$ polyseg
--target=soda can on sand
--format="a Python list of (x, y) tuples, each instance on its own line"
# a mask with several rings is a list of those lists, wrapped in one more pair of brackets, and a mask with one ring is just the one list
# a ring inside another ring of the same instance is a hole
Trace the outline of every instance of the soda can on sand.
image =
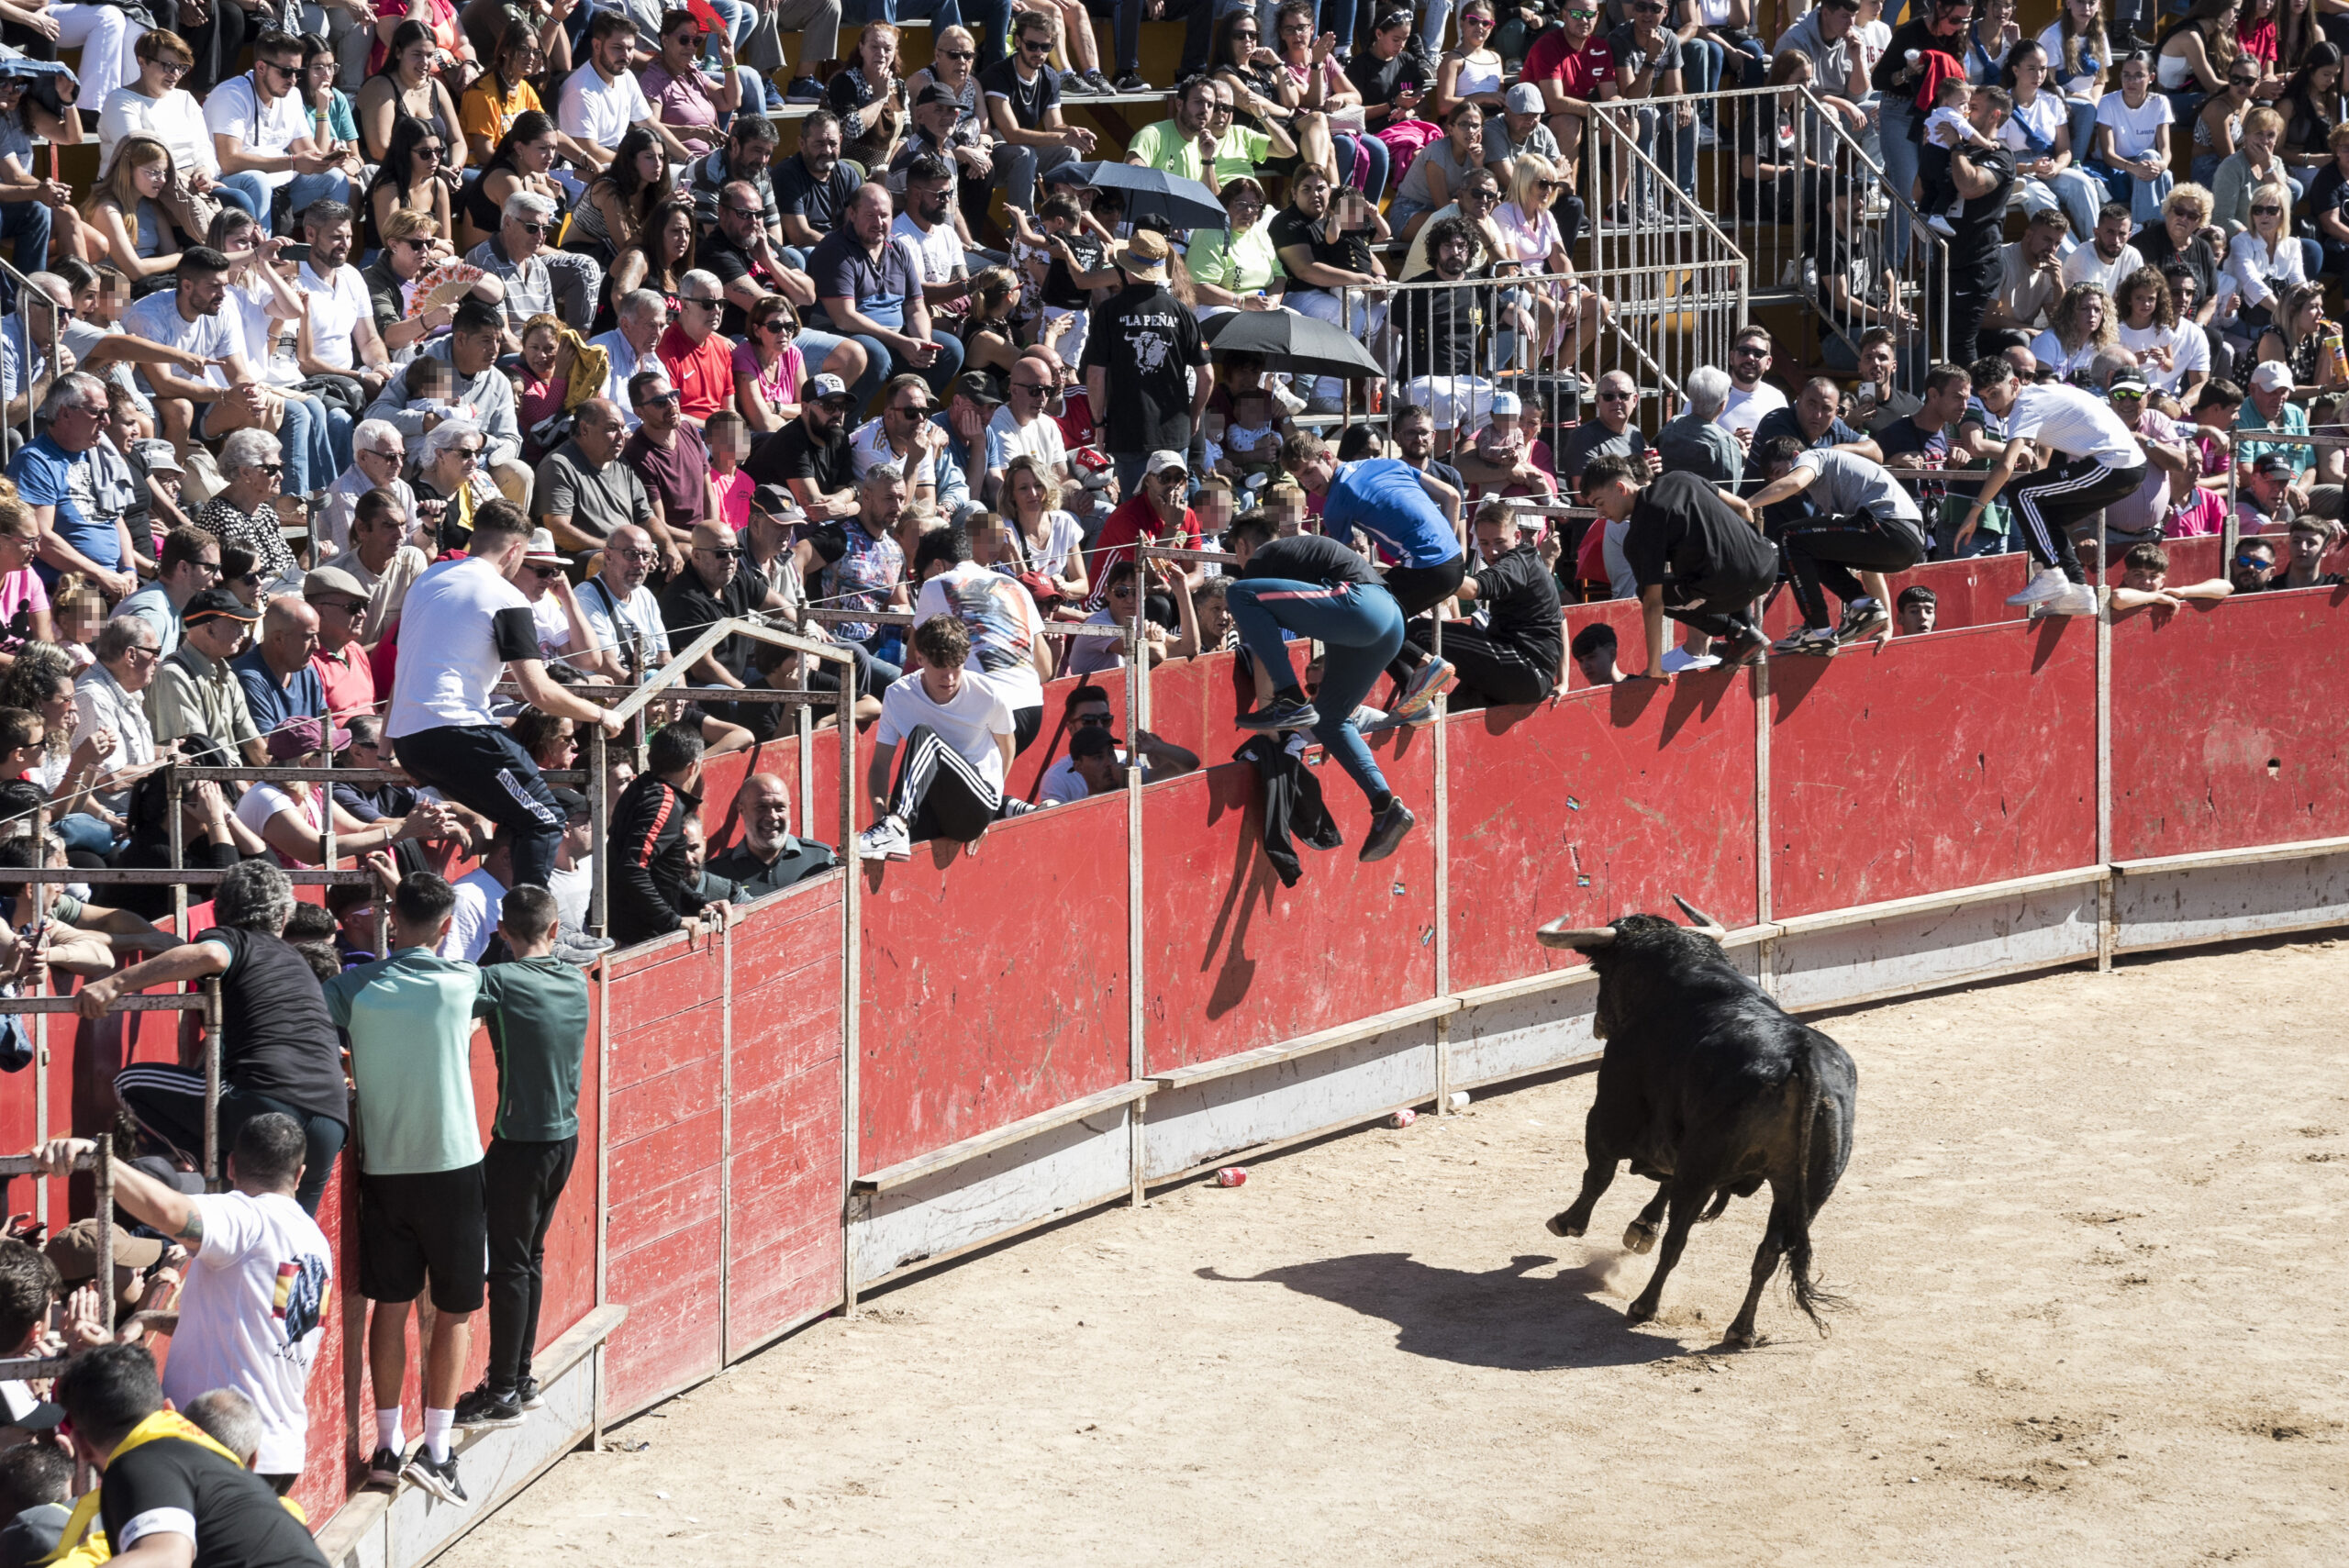
[(1215, 1182), (1219, 1186), (1230, 1188), (1243, 1186), (1248, 1180), (1249, 1173), (1244, 1167), (1223, 1167), (1215, 1172)]
[(1416, 1110), (1409, 1108), (1402, 1108), (1392, 1114), (1388, 1119), (1387, 1124), (1392, 1129), (1405, 1129), (1413, 1125), (1419, 1118)]

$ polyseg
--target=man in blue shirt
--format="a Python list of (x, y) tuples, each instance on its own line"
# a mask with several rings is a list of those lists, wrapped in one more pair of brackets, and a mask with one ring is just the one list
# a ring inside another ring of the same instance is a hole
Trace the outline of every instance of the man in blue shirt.
[(35, 569), (46, 585), (52, 585), (61, 573), (73, 571), (88, 576), (112, 602), (129, 596), (138, 587), (131, 540), (119, 517), (99, 521), (96, 501), (97, 471), (90, 454), (99, 440), (110, 409), (106, 385), (95, 376), (78, 373), (62, 378), (50, 395), (51, 419), (49, 430), (17, 452), (6, 470), (41, 531)]
[[(1304, 448), (1295, 472), (1301, 485), (1322, 497), (1322, 530), (1345, 544), (1358, 528), (1389, 562), (1384, 584), (1407, 621), (1449, 598), (1462, 583), (1466, 566), (1460, 523), (1461, 492), (1442, 480), (1399, 460), (1381, 457), (1341, 464), (1318, 439)], [(1400, 690), (1390, 710), (1396, 720), (1408, 722), (1420, 714), (1456, 679), (1452, 664), (1407, 642), (1386, 667)]]
[(943, 393), (962, 369), (963, 346), (952, 334), (933, 334), (921, 280), (907, 250), (891, 240), (893, 200), (885, 183), (863, 185), (849, 204), (843, 223), (814, 247), (807, 262), (824, 319), (812, 324), (861, 343), (871, 365), (887, 364), (889, 374), (919, 373), (936, 393)]
[(263, 617), (262, 635), (252, 648), (231, 662), (257, 730), (265, 738), (293, 719), (322, 716), (327, 708), (321, 680), (310, 659), (318, 648), (317, 613), (299, 598), (282, 596), (271, 601)]

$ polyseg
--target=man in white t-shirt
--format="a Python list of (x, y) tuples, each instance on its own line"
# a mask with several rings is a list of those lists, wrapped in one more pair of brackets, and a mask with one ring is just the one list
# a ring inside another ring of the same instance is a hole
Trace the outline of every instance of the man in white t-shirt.
[(892, 225), (891, 236), (909, 252), (923, 284), (925, 301), (933, 315), (942, 308), (958, 312), (970, 291), (969, 269), (964, 248), (952, 224), (953, 176), (944, 162), (928, 157), (916, 160), (907, 175), (900, 209)]
[(673, 163), (690, 163), (692, 153), (658, 120), (633, 71), (636, 29), (626, 9), (599, 9), (588, 26), (587, 61), (573, 72), (563, 83), (558, 104), (558, 128), (603, 169), (629, 129), (641, 126), (651, 130)]
[(2110, 201), (2100, 207), (2099, 220), (2087, 242), (2076, 247), (2063, 263), (2062, 277), (2066, 289), (2083, 283), (2093, 283), (2103, 288), (2109, 296), (2117, 295), (2121, 282), (2145, 266), (2141, 254), (2131, 241), (2133, 226), (2129, 204)]
[(1058, 378), (1049, 361), (1031, 354), (1016, 362), (1008, 377), (1008, 401), (997, 409), (986, 428), (986, 480), (985, 498), (994, 503), (999, 495), (1006, 468), (1013, 458), (1023, 454), (1035, 457), (1058, 484), (1064, 485), (1069, 478), (1068, 454), (1059, 424), (1045, 413)]
[(452, 884), (455, 899), (449, 928), (437, 951), (437, 957), (479, 964), (496, 929), (503, 902), (512, 882), (511, 846), (501, 838), (487, 850), (476, 869)]
[(401, 615), (400, 648), (384, 731), (411, 777), (491, 819), (513, 842), (514, 883), (547, 886), (566, 820), (535, 763), (496, 719), (491, 691), (509, 671), (526, 701), (548, 715), (600, 725), (616, 737), (621, 727), (602, 706), (580, 698), (551, 678), (540, 655), (532, 607), (508, 577), (529, 545), (529, 526), (517, 511), (487, 506), (476, 515), (467, 560), (435, 564), (409, 590)]
[[(613, 528), (603, 551), (599, 571), (576, 593), (583, 622), (594, 640), (595, 655), (605, 674), (626, 682), (667, 663), (672, 649), (658, 602), (646, 582), (651, 567), (660, 555), (650, 533), (632, 523)], [(582, 659), (575, 667), (588, 668), (588, 661)]]
[[(2101, 397), (2061, 384), (2021, 385), (2007, 360), (1994, 355), (1972, 366), (1973, 390), (1987, 412), (2003, 422), (2008, 437), (2003, 451), (1987, 475), (1954, 539), (1954, 549), (1961, 554), (1985, 508), (2004, 491), (2038, 571), (2029, 584), (2006, 602), (2051, 614), (2096, 614), (2097, 592), (2087, 582), (2070, 535), (2070, 526), (2134, 495), (2145, 480), (2146, 458), (2135, 436)], [(2051, 454), (2045, 464), (2015, 478), (2024, 454), (2035, 445)]]
[[(941, 838), (974, 844), (996, 817), (1025, 812), (1027, 803), (1005, 798), (1002, 786), (1014, 752), (1015, 718), (994, 678), (965, 672), (973, 645), (969, 630), (956, 616), (937, 615), (915, 628), (908, 645), (916, 667), (885, 692), (867, 781), (869, 798), (880, 817), (855, 840), (859, 859), (908, 860), (913, 841)], [(903, 768), (895, 768), (901, 744), (905, 753)]]
[[(1787, 399), (1778, 388), (1762, 379), (1773, 363), (1773, 340), (1766, 328), (1750, 325), (1741, 330), (1732, 344), (1726, 368), (1731, 384), (1728, 398), (1714, 423), (1743, 438), (1749, 438), (1764, 416), (1787, 406)], [(1679, 412), (1684, 416), (1690, 411), (1686, 399)]]
[(350, 179), (335, 168), (333, 157), (314, 139), (310, 117), (297, 88), (303, 64), (303, 47), (297, 37), (273, 28), (262, 31), (255, 44), (253, 70), (218, 84), (205, 99), (205, 117), (222, 173), (219, 185), (242, 196), (266, 233), (273, 233), (272, 209), (276, 193), (285, 191), (289, 213), (298, 219), (312, 202), (328, 199), (348, 204), (351, 195)]
[(375, 327), (368, 290), (356, 269), (347, 264), (354, 239), (351, 210), (340, 202), (323, 200), (313, 202), (305, 213), (304, 225), (313, 255), (297, 272), (295, 284), (309, 309), (314, 357), (321, 364), (359, 380), (372, 402), (395, 369)]
[[(320, 1229), (294, 1197), (304, 1166), (307, 1138), (300, 1121), (270, 1111), (244, 1121), (227, 1157), (231, 1191), (197, 1196), (184, 1194), (119, 1161), (113, 1166), (115, 1201), (127, 1214), (184, 1246), (192, 1255), (174, 1318), (150, 1324), (173, 1340), (161, 1386), (165, 1396), (183, 1409), (198, 1394), (219, 1387), (234, 1388), (252, 1403), (263, 1427), (251, 1468), (284, 1496), (305, 1469), (307, 1449), (306, 1382), (321, 1341), (334, 1252)], [(94, 1145), (86, 1140), (59, 1139), (42, 1151), (47, 1172), (61, 1176)]]

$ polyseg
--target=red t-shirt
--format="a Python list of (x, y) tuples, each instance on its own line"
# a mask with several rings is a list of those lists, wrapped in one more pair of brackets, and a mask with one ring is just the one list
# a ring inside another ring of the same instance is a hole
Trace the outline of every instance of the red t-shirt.
[(681, 410), (690, 419), (701, 421), (721, 409), (734, 405), (733, 342), (715, 332), (697, 345), (674, 324), (665, 330), (655, 350), (680, 397)]
[(1528, 52), (1519, 80), (1529, 82), (1555, 80), (1569, 96), (1588, 101), (1598, 85), (1616, 81), (1616, 62), (1609, 45), (1594, 33), (1579, 51), (1568, 48), (1564, 28), (1545, 33)]
[(1103, 582), (1109, 568), (1120, 560), (1130, 559), (1137, 541), (1196, 550), (1201, 547), (1201, 536), (1195, 512), (1186, 506), (1179, 527), (1164, 523), (1146, 495), (1138, 495), (1122, 502), (1108, 517), (1091, 550), (1087, 569), (1097, 585)]

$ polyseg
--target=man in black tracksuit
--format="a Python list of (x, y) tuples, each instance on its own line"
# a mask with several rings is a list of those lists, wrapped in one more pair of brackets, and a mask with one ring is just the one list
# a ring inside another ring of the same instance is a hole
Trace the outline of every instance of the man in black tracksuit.
[[(1479, 562), (1458, 586), (1459, 597), (1486, 606), (1486, 623), (1447, 622), (1442, 632), (1442, 656), (1457, 670), (1458, 683), (1451, 695), (1451, 710), (1536, 703), (1546, 697), (1556, 684), (1563, 659), (1562, 611), (1556, 582), (1530, 542), (1521, 542), (1513, 507), (1506, 501), (1493, 501), (1479, 509), (1473, 528)], [(1406, 633), (1415, 644), (1432, 647), (1432, 622), (1414, 622)]]
[(699, 784), (704, 746), (697, 725), (679, 722), (654, 732), (648, 744), (648, 771), (630, 784), (613, 810), (607, 834), (609, 912), (607, 928), (616, 946), (624, 948), (676, 930), (698, 915), (704, 904), (698, 890), (699, 873), (684, 844), (683, 824), (700, 808)]

